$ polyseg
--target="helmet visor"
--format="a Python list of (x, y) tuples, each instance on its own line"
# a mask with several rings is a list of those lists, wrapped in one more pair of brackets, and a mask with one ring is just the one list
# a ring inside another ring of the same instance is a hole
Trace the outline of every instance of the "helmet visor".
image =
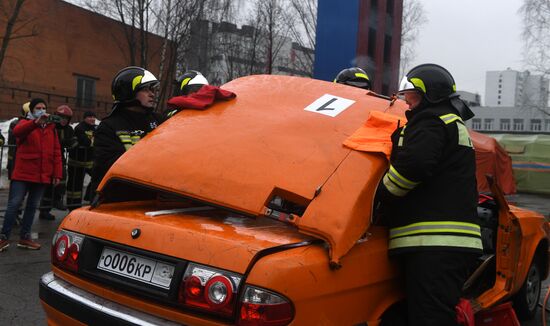
[(343, 82), (343, 84), (344, 84), (356, 87), (361, 88), (367, 89), (370, 88), (370, 85), (368, 80), (361, 80), (357, 79), (355, 80), (351, 80)]
[(209, 84), (206, 78), (201, 74), (198, 74), (188, 82), (188, 85), (207, 85)]
[(416, 89), (416, 87), (408, 80), (407, 76), (404, 76), (401, 81), (399, 87), (398, 92), (396, 93), (401, 94), (407, 91), (415, 91)]

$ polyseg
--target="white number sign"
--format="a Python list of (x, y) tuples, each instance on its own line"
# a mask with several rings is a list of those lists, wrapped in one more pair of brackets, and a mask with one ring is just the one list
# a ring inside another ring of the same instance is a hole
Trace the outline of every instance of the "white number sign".
[(314, 112), (333, 117), (335, 117), (339, 114), (345, 110), (356, 101), (344, 98), (328, 94), (325, 94), (319, 98), (305, 108), (306, 111)]

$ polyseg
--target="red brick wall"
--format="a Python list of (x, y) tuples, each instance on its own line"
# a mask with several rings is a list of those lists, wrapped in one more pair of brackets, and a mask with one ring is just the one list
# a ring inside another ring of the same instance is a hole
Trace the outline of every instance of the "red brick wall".
[[(60, 0), (32, 0), (24, 3), (20, 13), (22, 19), (35, 18), (35, 21), (25, 27), (21, 32), (30, 31), (35, 24), (39, 35), (33, 37), (16, 39), (10, 42), (0, 73), (0, 120), (19, 115), (21, 104), (36, 96), (48, 100), (50, 111), (61, 104), (68, 103), (77, 113), (75, 119), (79, 119), (83, 111), (91, 109), (76, 107), (77, 75), (89, 76), (96, 79), (96, 95), (93, 109), (101, 117), (110, 110), (112, 101), (110, 89), (111, 81), (116, 72), (130, 63), (128, 47), (124, 37), (124, 25), (117, 21)], [(149, 56), (147, 69), (159, 77), (160, 55), (163, 39), (149, 33)], [(6, 27), (6, 17), (0, 17), (0, 35), (3, 35)], [(139, 66), (139, 53), (137, 62)]]

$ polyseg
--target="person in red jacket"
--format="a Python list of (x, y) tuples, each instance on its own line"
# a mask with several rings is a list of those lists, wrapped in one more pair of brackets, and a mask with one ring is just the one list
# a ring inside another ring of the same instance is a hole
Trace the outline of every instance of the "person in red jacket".
[(44, 100), (35, 97), (30, 103), (29, 119), (20, 121), (13, 130), (17, 145), (15, 164), (11, 179), (8, 202), (0, 235), (0, 253), (9, 247), (9, 238), (18, 210), (26, 195), (28, 194), (20, 234), (20, 238), (17, 247), (36, 250), (42, 246), (31, 239), (31, 229), (38, 204), (47, 185), (52, 184), (58, 184), (62, 176), (62, 168), (60, 144), (56, 135), (55, 124), (49, 122), (48, 115), (45, 110), (47, 106)]

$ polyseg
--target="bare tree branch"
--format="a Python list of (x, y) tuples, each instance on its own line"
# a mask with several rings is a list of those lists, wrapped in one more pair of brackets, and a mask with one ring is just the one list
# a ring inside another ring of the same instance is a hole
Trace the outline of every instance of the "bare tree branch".
[[(524, 61), (528, 69), (543, 76), (543, 78), (548, 79), (550, 74), (550, 0), (523, 0), (523, 4), (518, 11), (522, 18), (523, 26), (522, 34), (524, 42)], [(548, 103), (531, 103), (529, 96), (523, 96), (522, 101), (522, 107), (541, 112), (545, 115), (550, 116), (550, 111), (548, 108)], [(545, 95), (548, 96), (548, 91), (547, 89)]]
[(400, 70), (400, 75), (404, 75), (409, 68), (409, 66), (416, 56), (415, 51), (416, 42), (421, 28), (428, 20), (427, 20), (423, 5), (417, 0), (403, 0), (402, 28), (401, 35), (401, 47)]
[(1, 69), (9, 43), (13, 39), (12, 32), (16, 23), (19, 13), (25, 1), (26, 0), (17, 0), (14, 7), (9, 19), (7, 22), (6, 29), (3, 37), (2, 38), (2, 44), (0, 50), (0, 67)]

